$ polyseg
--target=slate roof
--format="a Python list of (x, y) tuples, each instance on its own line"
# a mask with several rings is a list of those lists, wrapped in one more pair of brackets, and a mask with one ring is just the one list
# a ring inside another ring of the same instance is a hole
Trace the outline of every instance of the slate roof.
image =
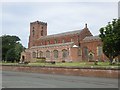
[(40, 48), (51, 47), (60, 46), (73, 45), (75, 43), (73, 42), (67, 42), (69, 43), (65, 43), (53, 44), (48, 45), (36, 46), (32, 46), (31, 49), (34, 48)]
[(57, 34), (49, 35), (41, 37), (40, 39), (45, 39), (55, 37), (59, 37), (67, 35), (76, 34), (80, 34), (83, 29), (82, 30), (78, 30), (66, 32)]
[(98, 36), (88, 36), (84, 38), (83, 41), (87, 41), (96, 40), (100, 40), (100, 37)]

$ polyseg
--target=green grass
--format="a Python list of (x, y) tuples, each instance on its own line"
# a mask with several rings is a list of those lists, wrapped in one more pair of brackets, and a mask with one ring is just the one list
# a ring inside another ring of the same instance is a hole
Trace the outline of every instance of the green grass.
[(93, 61), (93, 63), (85, 62), (77, 62), (69, 63), (65, 62), (67, 63), (57, 63), (53, 64), (49, 63), (33, 63), (25, 64), (11, 63), (2, 63), (2, 65), (17, 65), (30, 66), (48, 66), (61, 67), (93, 67), (106, 68), (118, 68), (120, 64), (119, 62), (119, 64), (111, 65), (110, 66), (109, 62), (98, 62), (98, 65), (95, 65)]

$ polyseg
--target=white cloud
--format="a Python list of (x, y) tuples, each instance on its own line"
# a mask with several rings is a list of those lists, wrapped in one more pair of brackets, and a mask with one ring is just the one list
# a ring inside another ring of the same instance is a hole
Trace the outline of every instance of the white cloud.
[(89, 27), (91, 32), (95, 35), (97, 35), (99, 32), (99, 28), (105, 25), (114, 18), (117, 18), (117, 3), (108, 3), (110, 2), (105, 3), (101, 2), (101, 3), (94, 2), (92, 3), (88, 2), (70, 3), (50, 3), (46, 2), (48, 3), (4, 3), (2, 15), (3, 15), (3, 34), (12, 34), (16, 35), (20, 37), (24, 46), (27, 46), (29, 33), (29, 23), (34, 21), (39, 20), (44, 21), (48, 23), (48, 34), (59, 33), (72, 30), (80, 29), (84, 28), (84, 24), (87, 23), (88, 23), (88, 27)]

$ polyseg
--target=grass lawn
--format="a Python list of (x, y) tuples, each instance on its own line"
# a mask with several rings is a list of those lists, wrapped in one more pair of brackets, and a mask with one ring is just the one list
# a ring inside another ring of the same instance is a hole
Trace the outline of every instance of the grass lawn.
[(106, 68), (118, 68), (120, 64), (120, 63), (113, 65), (109, 65), (109, 62), (98, 62), (98, 65), (95, 65), (93, 61), (93, 63), (85, 62), (75, 62), (69, 63), (65, 62), (67, 63), (57, 63), (53, 64), (49, 63), (33, 63), (25, 64), (11, 63), (0, 63), (3, 65), (18, 65), (31, 66), (48, 66), (61, 67), (71, 67), (69, 66), (74, 67), (90, 67), (95, 68), (93, 67)]

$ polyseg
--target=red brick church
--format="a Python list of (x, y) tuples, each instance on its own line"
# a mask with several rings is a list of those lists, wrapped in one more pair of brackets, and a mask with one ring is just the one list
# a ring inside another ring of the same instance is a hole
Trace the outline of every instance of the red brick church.
[(21, 53), (21, 60), (24, 61), (36, 62), (37, 58), (42, 58), (44, 57), (46, 61), (50, 61), (61, 62), (63, 61), (68, 62), (74, 62), (87, 61), (91, 61), (95, 60), (104, 61), (106, 58), (102, 51), (102, 43), (99, 37), (100, 36), (93, 36), (89, 30), (87, 26), (87, 24), (86, 23), (84, 28), (80, 30), (76, 30), (68, 32), (58, 33), (60, 34), (47, 35), (47, 23), (39, 21), (35, 21), (30, 23), (30, 33), (28, 45), (28, 49)]

